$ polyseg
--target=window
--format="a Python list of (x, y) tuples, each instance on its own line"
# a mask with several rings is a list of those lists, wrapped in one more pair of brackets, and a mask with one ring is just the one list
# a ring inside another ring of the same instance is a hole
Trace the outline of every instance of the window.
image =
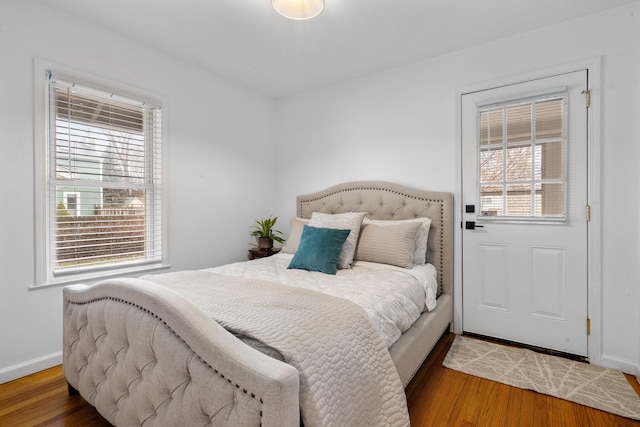
[(157, 105), (114, 93), (75, 82), (66, 76), (60, 76), (46, 70), (47, 100), (44, 110), (47, 131), (45, 135), (46, 167), (42, 194), (46, 213), (40, 238), (45, 249), (42, 253), (41, 267), (46, 271), (41, 273), (39, 284), (71, 281), (157, 266), (163, 263), (162, 172), (162, 110)]
[(564, 92), (522, 100), (479, 107), (478, 150), (480, 215), (487, 219), (548, 220), (566, 220), (566, 96)]
[[(80, 214), (78, 210), (80, 193), (64, 192), (64, 200), (65, 206), (61, 207), (64, 209), (66, 208), (67, 213), (73, 216), (77, 216)], [(60, 215), (67, 214), (61, 212)], [(58, 212), (55, 213), (58, 215)]]

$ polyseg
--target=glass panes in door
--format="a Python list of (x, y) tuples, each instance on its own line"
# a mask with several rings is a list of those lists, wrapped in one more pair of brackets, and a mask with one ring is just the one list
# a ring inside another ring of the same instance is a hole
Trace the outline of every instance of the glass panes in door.
[(504, 103), (485, 105), (478, 108), (478, 166), (479, 215), (486, 219), (543, 220), (566, 220), (566, 146), (567, 142), (566, 127), (566, 94), (562, 92)]

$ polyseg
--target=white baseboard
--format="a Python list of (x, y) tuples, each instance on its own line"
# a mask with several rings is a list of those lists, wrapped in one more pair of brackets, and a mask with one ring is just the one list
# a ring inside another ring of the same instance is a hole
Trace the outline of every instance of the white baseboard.
[(57, 352), (46, 355), (17, 364), (4, 368), (0, 369), (0, 384), (2, 384), (40, 371), (46, 369), (62, 364), (62, 351)]
[(640, 372), (638, 372), (638, 368), (635, 363), (629, 360), (619, 358), (614, 356), (602, 354), (600, 361), (600, 366), (619, 370), (625, 373), (632, 375), (640, 376)]

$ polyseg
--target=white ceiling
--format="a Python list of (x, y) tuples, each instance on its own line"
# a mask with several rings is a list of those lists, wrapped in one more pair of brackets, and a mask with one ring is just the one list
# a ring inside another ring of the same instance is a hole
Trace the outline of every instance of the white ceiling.
[(188, 62), (274, 97), (285, 96), (337, 81), (345, 80), (494, 40), (629, 3), (636, 0), (328, 0), (321, 15), (309, 21), (292, 21), (281, 16), (272, 9), (269, 0), (38, 0), (55, 8), (75, 15)]

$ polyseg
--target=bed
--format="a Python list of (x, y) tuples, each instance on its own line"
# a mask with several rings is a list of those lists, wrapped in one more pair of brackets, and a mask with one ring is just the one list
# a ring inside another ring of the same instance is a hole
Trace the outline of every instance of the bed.
[[(305, 360), (298, 368), (224, 328), (225, 320), (215, 322), (206, 308), (211, 304), (218, 304), (214, 310), (224, 311), (234, 297), (239, 280), (252, 281), (232, 272), (245, 269), (238, 266), (191, 272), (179, 272), (138, 279), (111, 279), (92, 286), (75, 285), (64, 288), (63, 345), (64, 372), (72, 392), (77, 391), (113, 425), (239, 425), (296, 426), (300, 424), (301, 410), (309, 399), (307, 390), (317, 388), (318, 376), (308, 376)], [(452, 318), (452, 285), (453, 199), (450, 193), (419, 190), (392, 183), (377, 181), (362, 181), (340, 184), (319, 192), (298, 196), (296, 202), (296, 218), (311, 220), (315, 213), (335, 215), (356, 212), (366, 212), (367, 220), (380, 221), (430, 218), (425, 260), (435, 268), (437, 302), (432, 309), (419, 313), (416, 321), (396, 339), (390, 347), (376, 350), (384, 360), (353, 380), (348, 398), (356, 399), (349, 408), (375, 406), (368, 394), (373, 389), (387, 387), (386, 378), (393, 376), (402, 387), (406, 386), (443, 333), (448, 329)], [(220, 298), (203, 298), (189, 284), (224, 275), (229, 283), (224, 303)], [(263, 292), (266, 298), (288, 299), (290, 292), (281, 290), (284, 286), (256, 278), (251, 293), (256, 296)], [(305, 426), (337, 424), (328, 414), (341, 408), (324, 408), (318, 403), (318, 416), (305, 418)], [(289, 262), (294, 255), (262, 259), (245, 263), (265, 269)], [(366, 328), (353, 351), (362, 352), (360, 341), (373, 340), (372, 346), (378, 348), (383, 339)], [(319, 305), (316, 292), (309, 291), (300, 298), (310, 310)], [(408, 417), (392, 414), (387, 425), (406, 425)], [(353, 369), (343, 365), (339, 362), (317, 362), (344, 371)], [(404, 413), (407, 408), (390, 400), (390, 411)], [(163, 279), (177, 283), (185, 292), (164, 286)], [(389, 357), (393, 375), (375, 373), (389, 368), (384, 357)], [(318, 351), (314, 342), (303, 345), (305, 351)], [(323, 401), (333, 393), (322, 389), (319, 400)], [(291, 333), (286, 333), (284, 347), (296, 346), (288, 343)], [(346, 329), (355, 322), (344, 320)], [(310, 320), (312, 329), (318, 320)], [(355, 353), (355, 357), (372, 357)], [(368, 383), (370, 378), (380, 383)]]

